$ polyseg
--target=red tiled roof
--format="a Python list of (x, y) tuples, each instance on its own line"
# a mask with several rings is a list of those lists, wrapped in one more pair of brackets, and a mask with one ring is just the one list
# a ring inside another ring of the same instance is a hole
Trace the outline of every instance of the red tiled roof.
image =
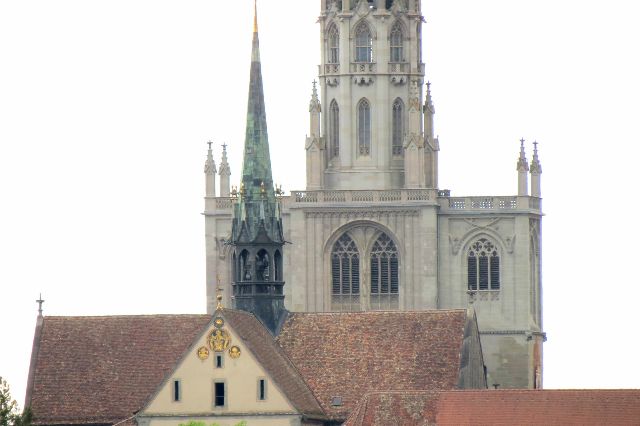
[[(321, 313), (290, 313), (277, 340), (298, 369), (327, 414), (333, 419), (345, 419), (364, 395), (372, 391), (407, 390), (438, 390), (455, 389), (458, 382), (461, 351), (467, 314), (465, 310), (407, 312)], [(342, 397), (343, 406), (331, 406), (332, 397)]]
[(368, 394), (360, 401), (343, 426), (428, 426), (435, 425), (436, 415), (436, 407), (440, 391), (394, 391), (390, 392), (376, 392)]
[(437, 408), (437, 425), (442, 426), (454, 425), (459, 426), (472, 425), (476, 426), (491, 425), (543, 425), (547, 426), (574, 425), (605, 425), (609, 426), (628, 425), (640, 425), (640, 390), (486, 390), (484, 391), (454, 391), (441, 393)]
[[(169, 374), (174, 370), (184, 354), (212, 319), (210, 315), (156, 315), (151, 316), (69, 317), (45, 317), (39, 340), (34, 346), (35, 359), (31, 402), (36, 424), (57, 424), (116, 423), (128, 418), (141, 409)], [(252, 314), (231, 310), (223, 310), (222, 315), (241, 338), (294, 406), (304, 414), (322, 417), (323, 412), (312, 393), (286, 355), (263, 325)]]
[(36, 424), (115, 423), (131, 417), (144, 403), (171, 370), (195, 337), (206, 325), (212, 317), (205, 315), (155, 315), (149, 316), (72, 317), (45, 317), (35, 363), (30, 404), (33, 410)]
[(254, 354), (256, 358), (289, 400), (300, 412), (308, 415), (323, 416), (323, 411), (311, 391), (289, 359), (270, 333), (254, 315), (246, 312), (234, 310), (223, 310), (221, 314)]

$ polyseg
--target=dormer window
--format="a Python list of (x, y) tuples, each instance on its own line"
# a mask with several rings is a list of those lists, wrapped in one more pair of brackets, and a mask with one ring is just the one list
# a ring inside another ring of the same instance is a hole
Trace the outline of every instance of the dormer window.
[(355, 36), (355, 62), (371, 63), (373, 58), (372, 55), (372, 38), (371, 33), (367, 24), (363, 22), (356, 27)]

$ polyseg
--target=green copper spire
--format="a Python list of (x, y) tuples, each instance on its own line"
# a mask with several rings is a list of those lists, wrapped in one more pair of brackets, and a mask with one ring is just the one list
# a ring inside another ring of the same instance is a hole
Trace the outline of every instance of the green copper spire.
[(282, 242), (282, 236), (279, 213), (275, 195), (271, 169), (266, 116), (261, 69), (257, 20), (257, 9), (255, 10), (249, 90), (244, 151), (240, 192), (240, 202), (236, 205), (233, 237), (233, 241), (237, 242), (241, 240), (245, 242), (254, 241), (263, 225), (267, 235), (273, 242)]

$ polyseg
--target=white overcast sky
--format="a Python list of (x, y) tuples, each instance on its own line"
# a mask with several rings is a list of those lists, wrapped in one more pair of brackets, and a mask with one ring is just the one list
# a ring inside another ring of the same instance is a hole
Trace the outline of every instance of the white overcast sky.
[[(45, 315), (95, 315), (205, 312), (203, 169), (207, 140), (213, 139), (218, 163), (222, 142), (229, 144), (233, 182), (237, 182), (244, 136), (252, 22), (251, 0), (56, 0), (0, 0), (0, 375), (9, 380), (16, 400), (23, 401), (36, 316), (35, 298), (43, 292)], [(549, 339), (545, 346), (545, 386), (549, 388), (639, 388), (637, 313), (640, 290), (638, 275), (638, 174), (640, 98), (640, 6), (636, 0), (424, 0), (424, 57), (436, 107), (436, 127), (441, 141), (440, 184), (456, 195), (513, 195), (516, 191), (516, 160), (520, 138), (540, 141), (545, 219), (543, 229), (544, 322)], [(304, 188), (304, 144), (308, 126), (308, 103), (319, 60), (319, 0), (259, 0), (260, 38), (274, 179), (287, 190)]]

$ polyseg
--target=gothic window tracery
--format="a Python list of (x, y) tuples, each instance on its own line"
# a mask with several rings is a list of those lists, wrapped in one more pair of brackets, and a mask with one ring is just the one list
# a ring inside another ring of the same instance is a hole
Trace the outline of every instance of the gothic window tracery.
[(390, 34), (390, 62), (404, 62), (403, 53), (403, 40), (404, 38), (402, 28), (400, 24), (396, 23), (392, 28)]
[(398, 309), (399, 280), (398, 275), (398, 252), (396, 246), (389, 236), (383, 233), (378, 238), (372, 247), (370, 259), (370, 305), (372, 310), (389, 309)]
[(328, 63), (335, 64), (339, 64), (339, 33), (338, 28), (333, 24), (328, 31)]
[(394, 102), (392, 108), (392, 154), (395, 156), (401, 156), (403, 152), (402, 150), (403, 144), (404, 132), (405, 134), (404, 125), (404, 105), (403, 101), (398, 97)]
[(485, 238), (481, 238), (469, 246), (467, 261), (468, 289), (471, 291), (500, 290), (500, 257), (497, 249), (494, 243)]
[(330, 156), (335, 157), (339, 156), (339, 107), (336, 101), (333, 99), (330, 105), (329, 124), (329, 138)]
[(371, 143), (371, 115), (370, 104), (366, 99), (362, 99), (358, 104), (357, 109), (358, 113), (357, 118), (357, 127), (358, 153), (362, 156), (366, 156), (370, 155)]
[(360, 302), (360, 256), (356, 244), (348, 234), (344, 234), (335, 242), (331, 255), (332, 297), (332, 305), (337, 309), (346, 311), (359, 310)]
[(373, 43), (371, 33), (369, 28), (366, 23), (362, 22), (357, 26), (355, 33), (355, 62), (370, 63), (373, 61), (373, 55), (372, 57), (373, 47)]

